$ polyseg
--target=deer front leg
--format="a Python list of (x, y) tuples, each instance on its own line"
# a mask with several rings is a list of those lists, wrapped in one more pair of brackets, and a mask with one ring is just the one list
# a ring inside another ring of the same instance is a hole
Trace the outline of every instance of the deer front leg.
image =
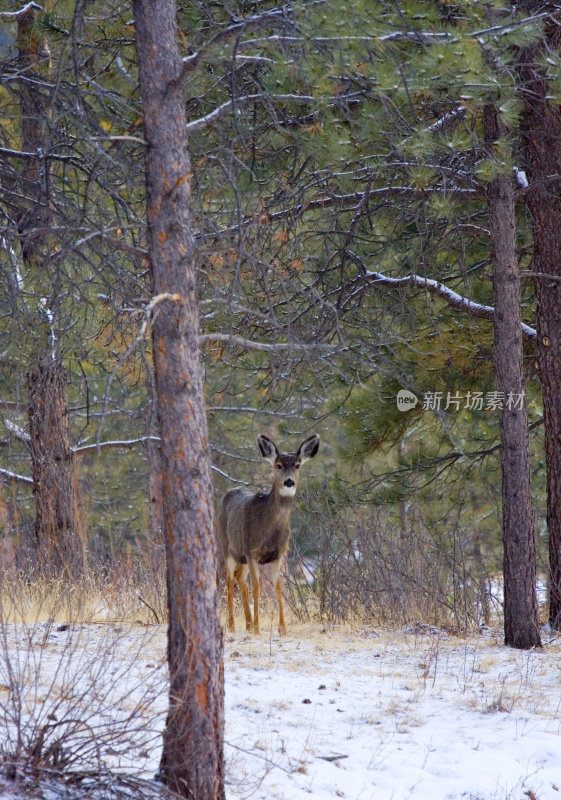
[(246, 631), (252, 631), (252, 620), (249, 599), (249, 590), (247, 581), (248, 569), (247, 564), (241, 564), (236, 568), (235, 575), (240, 591), (246, 623)]
[(249, 571), (251, 576), (254, 611), (253, 620), (253, 630), (257, 635), (259, 632), (259, 615), (258, 606), (260, 590), (259, 581), (259, 569), (258, 562), (250, 558), (249, 559)]
[(277, 560), (271, 562), (272, 580), (279, 610), (279, 626), (278, 630), (280, 635), (286, 635), (286, 627), (284, 617), (282, 591), (281, 574), (282, 562), (283, 558), (281, 555)]

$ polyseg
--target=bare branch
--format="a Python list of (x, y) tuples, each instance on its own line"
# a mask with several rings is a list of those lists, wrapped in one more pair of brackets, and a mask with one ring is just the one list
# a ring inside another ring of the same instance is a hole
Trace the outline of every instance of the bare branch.
[(214, 465), (211, 465), (211, 470), (215, 472), (230, 481), (234, 483), (239, 484), (246, 486), (251, 485), (247, 481), (239, 480), (234, 478)]
[(73, 451), (76, 455), (80, 455), (84, 453), (105, 448), (125, 448), (134, 447), (139, 444), (145, 445), (150, 441), (160, 441), (160, 438), (156, 436), (147, 436), (129, 440), (121, 440), (107, 441), (75, 447)]
[(172, 302), (180, 302), (182, 297), (178, 294), (165, 292), (154, 296), (144, 310), (144, 316), (140, 326), (139, 332), (135, 339), (130, 344), (125, 352), (120, 358), (108, 378), (103, 401), (103, 410), (99, 422), (96, 440), (96, 446), (101, 446), (101, 431), (107, 410), (111, 385), (118, 371), (134, 351), (139, 344), (144, 338), (148, 324), (152, 320), (153, 314), (157, 312), (157, 306), (162, 302), (168, 300)]
[(91, 228), (79, 227), (72, 228), (67, 226), (62, 227), (52, 226), (49, 228), (34, 227), (29, 229), (29, 235), (33, 235), (45, 233), (51, 234), (61, 232), (68, 233), (72, 233), (76, 235), (84, 234), (81, 238), (75, 240), (72, 246), (66, 245), (52, 254), (52, 259), (65, 257), (70, 252), (75, 251), (87, 244), (93, 239), (97, 238), (101, 239), (103, 243), (107, 244), (116, 249), (124, 251), (140, 257), (144, 257), (148, 254), (146, 249), (127, 243), (124, 239), (111, 236), (109, 234), (116, 233), (122, 235), (126, 229), (135, 226), (117, 226), (92, 230)]
[(293, 419), (294, 415), (292, 411), (286, 412), (282, 412), (276, 409), (274, 410), (269, 410), (261, 408), (253, 407), (235, 406), (237, 407), (219, 406), (207, 406), (206, 410), (207, 414), (212, 413), (227, 413), (258, 414), (264, 416), (270, 416), (278, 419), (279, 418)]
[(130, 142), (146, 146), (147, 142), (143, 138), (131, 135), (126, 135), (100, 135), (92, 136), (88, 137), (87, 141), (105, 141), (114, 143), (115, 142)]
[(549, 281), (561, 281), (561, 276), (555, 275), (549, 273), (529, 271), (524, 271), (520, 273), (520, 279), (537, 279), (545, 279)]
[[(307, 202), (288, 207), (276, 212), (262, 215), (258, 224), (266, 224), (288, 218), (297, 217), (307, 212), (338, 205), (344, 210), (353, 211), (364, 201), (365, 192), (356, 192), (343, 195), (333, 194), (315, 198)], [(388, 186), (376, 189), (370, 189), (368, 193), (369, 200), (389, 199), (401, 196), (405, 196), (412, 199), (424, 200), (431, 195), (444, 193), (467, 202), (473, 200), (484, 197), (483, 188), (458, 188), (448, 185), (445, 190), (440, 187), (426, 187), (420, 188), (408, 186)], [(240, 227), (247, 228), (256, 223), (256, 219), (253, 215), (245, 218), (241, 224), (215, 232), (203, 234), (201, 238), (213, 238), (239, 231)]]
[(239, 37), (243, 32), (249, 28), (254, 28), (264, 26), (271, 26), (279, 22), (286, 23), (285, 8), (276, 8), (259, 15), (251, 16), (239, 21), (220, 31), (213, 36), (201, 50), (188, 56), (183, 59), (183, 65), (181, 73), (174, 83), (175, 87), (182, 87), (190, 73), (198, 66), (205, 63), (212, 48), (216, 45)]
[(58, 155), (53, 153), (47, 152), (44, 153), (38, 150), (29, 152), (10, 149), (11, 148), (0, 147), (0, 155), (2, 156), (19, 158), (24, 159), (49, 160), (53, 160), (67, 162), (75, 161), (77, 157), (73, 156)]
[(14, 410), (19, 411), (28, 409), (28, 403), (20, 401), (16, 401), (6, 400), (0, 399), (0, 409), (9, 410)]

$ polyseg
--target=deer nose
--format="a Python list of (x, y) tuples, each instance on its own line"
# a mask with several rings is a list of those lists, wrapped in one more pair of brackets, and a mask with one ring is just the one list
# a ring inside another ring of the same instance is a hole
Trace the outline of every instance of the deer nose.
[(284, 481), (284, 485), (289, 488), (294, 486), (295, 484), (294, 480), (290, 478), (289, 478)]

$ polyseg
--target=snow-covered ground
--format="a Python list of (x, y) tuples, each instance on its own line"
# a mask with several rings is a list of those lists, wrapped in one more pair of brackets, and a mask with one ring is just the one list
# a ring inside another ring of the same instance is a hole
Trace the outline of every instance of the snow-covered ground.
[[(247, 639), (227, 643), (227, 750), (231, 763), (231, 797), (242, 797), (251, 793), (256, 800), (275, 798), (323, 798), (440, 800), (446, 798), (559, 800), (561, 796), (561, 650), (559, 644), (549, 643), (542, 652), (518, 652), (500, 645), (500, 632), (466, 639), (454, 637), (428, 626), (419, 625), (400, 631), (365, 630), (355, 634), (337, 630), (320, 633), (304, 630), (282, 641), (265, 642)], [(233, 745), (244, 750), (232, 753)]]
[[(249, 636), (242, 632), (225, 638), (227, 795), (229, 799), (278, 800), (345, 798), (352, 800), (444, 800), (451, 797), (472, 800), (561, 800), (561, 640), (546, 637), (543, 651), (516, 651), (502, 646), (500, 629), (466, 639), (420, 624), (400, 630), (324, 628), (318, 625), (293, 626), (282, 641), (275, 635)], [(4, 642), (0, 646), (0, 706), (10, 707), (6, 655), (24, 676), (23, 714), (39, 715), (41, 723), (58, 724), (66, 713), (87, 712), (87, 726), (106, 725), (103, 761), (143, 770), (145, 777), (155, 771), (159, 757), (159, 736), (166, 707), (165, 630), (88, 625), (57, 631), (56, 626), (38, 626), (32, 635), (21, 627), (4, 629)], [(85, 749), (88, 738), (85, 724), (81, 741)], [(0, 797), (14, 797), (9, 788)]]

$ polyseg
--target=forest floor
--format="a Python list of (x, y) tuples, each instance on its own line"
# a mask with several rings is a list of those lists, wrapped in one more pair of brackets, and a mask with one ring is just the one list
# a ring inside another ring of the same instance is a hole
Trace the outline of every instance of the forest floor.
[[(293, 625), (285, 639), (271, 633), (226, 635), (225, 647), (226, 747), (227, 800), (282, 800), (344, 798), (351, 800), (442, 800), (454, 798), (480, 800), (561, 800), (561, 640), (544, 631), (541, 651), (517, 651), (504, 647), (499, 628), (466, 638), (421, 623), (401, 629), (326, 627), (317, 624)], [(94, 753), (102, 765), (150, 780), (145, 791), (130, 789), (129, 798), (146, 797), (159, 759), (159, 744), (167, 700), (164, 627), (129, 625), (2, 624), (0, 639), (0, 752), (10, 752), (19, 738), (41, 740), (42, 755), (70, 771)], [(0, 798), (110, 798), (111, 792), (68, 793), (53, 780), (46, 785), (27, 780), (23, 772), (18, 783), (0, 780)]]

